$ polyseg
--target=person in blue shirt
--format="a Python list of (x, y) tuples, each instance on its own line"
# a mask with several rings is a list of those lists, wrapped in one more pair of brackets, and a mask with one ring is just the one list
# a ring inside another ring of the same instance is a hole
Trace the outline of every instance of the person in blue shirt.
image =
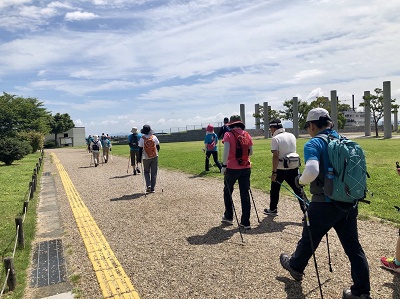
[(106, 135), (103, 133), (102, 132), (101, 141), (103, 153), (103, 157), (104, 163), (107, 163), (109, 159), (109, 155), (111, 150), (112, 145), (111, 144), (110, 138), (107, 133), (107, 135)]
[(131, 165), (133, 168), (133, 175), (135, 175), (140, 172), (140, 171), (138, 164), (140, 160), (141, 162), (141, 157), (139, 157), (139, 141), (142, 135), (143, 134), (139, 133), (137, 127), (132, 127), (131, 132), (131, 133), (133, 133), (128, 136), (128, 142), (130, 149), (130, 155)]
[(206, 129), (206, 135), (204, 141), (204, 147), (203, 151), (204, 151), (206, 155), (205, 164), (205, 171), (209, 171), (210, 157), (212, 154), (213, 158), (213, 159), (219, 170), (220, 172), (222, 167), (221, 164), (218, 159), (218, 147), (217, 149), (218, 139), (217, 134), (214, 133), (214, 127), (210, 124), (209, 124)]
[(304, 146), (304, 159), (306, 164), (303, 173), (297, 179), (299, 188), (306, 184), (310, 184), (310, 192), (312, 195), (312, 199), (307, 209), (308, 219), (303, 225), (302, 235), (293, 254), (290, 256), (284, 253), (280, 254), (280, 261), (283, 268), (289, 271), (290, 275), (296, 280), (300, 282), (303, 278), (303, 273), (313, 253), (312, 248), (316, 249), (324, 235), (332, 228), (334, 228), (338, 236), (342, 246), (350, 262), (351, 268), (351, 275), (353, 282), (352, 286), (343, 290), (343, 299), (354, 298), (370, 299), (370, 279), (369, 266), (364, 252), (358, 238), (357, 220), (358, 210), (357, 204), (334, 201), (324, 195), (324, 179), (329, 167), (329, 160), (327, 148), (327, 143), (321, 138), (313, 138), (320, 134), (331, 134), (335, 137), (339, 137), (338, 133), (332, 129), (333, 125), (331, 118), (327, 110), (320, 108), (315, 108), (310, 110), (307, 116), (305, 127), (308, 133), (312, 137)]

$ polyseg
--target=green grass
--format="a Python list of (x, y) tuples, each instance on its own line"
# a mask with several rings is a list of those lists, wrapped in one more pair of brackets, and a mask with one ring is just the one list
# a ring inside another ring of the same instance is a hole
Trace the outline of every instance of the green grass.
[[(28, 200), (28, 191), (29, 183), (32, 179), (33, 171), (39, 161), (40, 153), (37, 153), (26, 156), (23, 160), (15, 161), (11, 166), (6, 166), (0, 162), (0, 184), (1, 188), (0, 201), (0, 210), (2, 214), (0, 218), (0, 250), (2, 259), (6, 257), (11, 257), (14, 249), (15, 239), (16, 233), (15, 218), (23, 216), (23, 203)], [(6, 292), (2, 298), (22, 298), (26, 284), (27, 274), (27, 269), (30, 264), (31, 243), (35, 236), (36, 218), (36, 209), (37, 191), (32, 201), (29, 201), (27, 213), (23, 225), (25, 244), (25, 249), (17, 249), (14, 258), (14, 264), (17, 282), (16, 289), (12, 292)], [(2, 264), (0, 286), (3, 287), (5, 276), (4, 266)], [(36, 190), (40, 190), (39, 183)]]
[[(400, 143), (400, 139), (360, 138), (355, 139), (362, 147), (366, 153), (368, 173), (372, 176), (367, 180), (369, 193), (366, 199), (371, 201), (371, 204), (360, 203), (360, 213), (363, 218), (376, 217), (400, 224), (400, 213), (393, 208), (394, 205), (400, 205), (400, 201), (398, 197), (398, 186), (400, 186), (400, 178), (397, 174), (395, 167), (395, 162), (400, 159), (398, 152), (398, 147)], [(222, 181), (223, 178), (216, 168), (210, 168), (210, 172), (204, 172), (204, 164), (205, 156), (202, 150), (203, 146), (203, 141), (198, 141), (194, 142), (165, 143), (161, 145), (159, 162), (161, 167), (180, 171), (199, 176), (215, 177)], [(270, 186), (271, 158), (270, 145), (271, 139), (262, 139), (254, 139), (254, 154), (251, 158), (252, 164), (251, 187), (269, 193)], [(114, 145), (112, 153), (119, 156), (129, 157), (129, 149), (127, 145)], [(297, 150), (303, 160), (303, 146), (309, 139), (300, 137), (297, 141)], [(282, 193), (286, 195), (293, 196), (286, 190), (282, 187)], [(305, 166), (301, 165), (301, 172)], [(266, 194), (266, 201), (270, 197)]]

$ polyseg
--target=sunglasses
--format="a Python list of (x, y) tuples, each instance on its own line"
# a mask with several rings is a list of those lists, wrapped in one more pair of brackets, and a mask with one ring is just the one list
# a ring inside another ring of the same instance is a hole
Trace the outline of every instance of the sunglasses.
[(304, 128), (306, 130), (310, 127), (311, 123), (312, 122), (306, 122)]

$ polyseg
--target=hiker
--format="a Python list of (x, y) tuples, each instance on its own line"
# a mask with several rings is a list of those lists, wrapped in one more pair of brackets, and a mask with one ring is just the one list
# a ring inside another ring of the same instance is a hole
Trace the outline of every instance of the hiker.
[(218, 137), (218, 140), (223, 140), (221, 139), (225, 136), (223, 135), (230, 130), (229, 126), (227, 125), (229, 122), (229, 121), (228, 117), (225, 117), (223, 121), (224, 124), (220, 127), (217, 137)]
[(96, 168), (99, 164), (100, 152), (100, 150), (102, 147), (101, 143), (99, 139), (98, 135), (93, 135), (93, 140), (91, 141), (90, 148), (93, 155), (93, 158), (95, 166)]
[[(395, 272), (400, 273), (400, 228), (399, 230), (399, 235), (397, 239), (395, 255), (395, 257), (382, 257), (380, 260), (383, 267), (390, 270)], [(398, 174), (399, 176), (400, 174), (400, 168), (398, 164), (399, 163), (395, 163), (397, 164), (396, 170)], [(400, 208), (397, 208), (399, 212), (400, 212)]]
[[(269, 129), (272, 135), (271, 143), (272, 161), (271, 187), (270, 192), (270, 203), (269, 208), (264, 209), (264, 214), (274, 216), (278, 216), (278, 206), (280, 189), (283, 182), (286, 181), (296, 195), (302, 198), (302, 190), (296, 186), (295, 179), (299, 173), (300, 160), (299, 156), (296, 152), (296, 138), (292, 133), (286, 132), (280, 119), (274, 119), (269, 122)], [(304, 213), (303, 200), (298, 199), (303, 215)]]
[(222, 167), (218, 159), (218, 147), (217, 149), (218, 139), (217, 134), (214, 133), (214, 127), (210, 124), (209, 124), (206, 129), (206, 133), (204, 141), (204, 147), (203, 151), (204, 151), (206, 156), (205, 163), (205, 171), (209, 171), (210, 157), (212, 155), (214, 161), (218, 168), (220, 173)]
[(111, 151), (111, 147), (112, 147), (110, 139), (108, 135), (109, 134), (105, 135), (104, 136), (104, 132), (101, 137), (101, 141), (103, 154), (104, 163), (107, 163), (109, 159), (109, 152)]
[(90, 134), (86, 139), (87, 149), (89, 154), (91, 151), (91, 147), (90, 149), (91, 145), (92, 140), (93, 142), (93, 138)]
[(141, 137), (141, 135), (138, 131), (137, 127), (132, 127), (131, 132), (131, 133), (133, 133), (128, 136), (128, 142), (130, 149), (130, 155), (131, 165), (133, 168), (133, 175), (136, 175), (137, 173), (141, 174), (138, 164), (140, 160), (139, 155), (139, 141)]
[(143, 165), (144, 175), (146, 186), (146, 193), (155, 193), (155, 187), (156, 183), (158, 168), (158, 153), (160, 149), (159, 141), (157, 137), (153, 133), (149, 125), (144, 125), (141, 131), (142, 135), (139, 141), (139, 158), (138, 162), (142, 162), (141, 161), (143, 157)]
[[(224, 148), (223, 160), (221, 173), (224, 173), (224, 199), (225, 211), (222, 218), (222, 222), (229, 225), (233, 224), (233, 216), (234, 211), (232, 195), (236, 181), (238, 181), (239, 186), (242, 210), (241, 221), (239, 225), (245, 229), (251, 229), (250, 222), (250, 208), (251, 208), (249, 191), (250, 187), (250, 183), (251, 165), (249, 157), (253, 153), (251, 136), (244, 130), (245, 126), (239, 115), (234, 115), (230, 117), (230, 121), (228, 124), (230, 131), (225, 133), (223, 140)], [(239, 157), (240, 152), (237, 147), (239, 137), (245, 139), (246, 145), (241, 148), (242, 153)]]
[(362, 298), (366, 299), (370, 298), (370, 279), (368, 262), (362, 247), (359, 242), (357, 224), (358, 204), (335, 201), (324, 195), (324, 177), (328, 171), (329, 163), (327, 144), (323, 139), (316, 137), (319, 133), (331, 135), (338, 138), (338, 133), (332, 129), (333, 125), (331, 118), (327, 110), (320, 108), (315, 108), (309, 111), (306, 120), (305, 128), (312, 138), (304, 145), (304, 158), (306, 163), (304, 171), (302, 175), (298, 177), (298, 183), (302, 188), (302, 185), (310, 183), (310, 191), (312, 195), (312, 199), (307, 209), (308, 217), (308, 221), (304, 222), (303, 227), (302, 235), (293, 254), (290, 256), (284, 253), (280, 254), (280, 262), (284, 269), (288, 270), (291, 275), (295, 280), (300, 281), (303, 279), (303, 273), (313, 253), (312, 248), (316, 250), (322, 238), (331, 228), (335, 229), (344, 250), (351, 264), (351, 276), (354, 284), (349, 288), (343, 290), (343, 298)]

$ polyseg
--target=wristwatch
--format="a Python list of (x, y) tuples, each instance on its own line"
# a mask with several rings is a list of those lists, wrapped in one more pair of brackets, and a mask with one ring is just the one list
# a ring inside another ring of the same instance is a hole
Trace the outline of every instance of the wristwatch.
[(220, 165), (225, 168), (227, 167), (227, 165), (223, 164)]

